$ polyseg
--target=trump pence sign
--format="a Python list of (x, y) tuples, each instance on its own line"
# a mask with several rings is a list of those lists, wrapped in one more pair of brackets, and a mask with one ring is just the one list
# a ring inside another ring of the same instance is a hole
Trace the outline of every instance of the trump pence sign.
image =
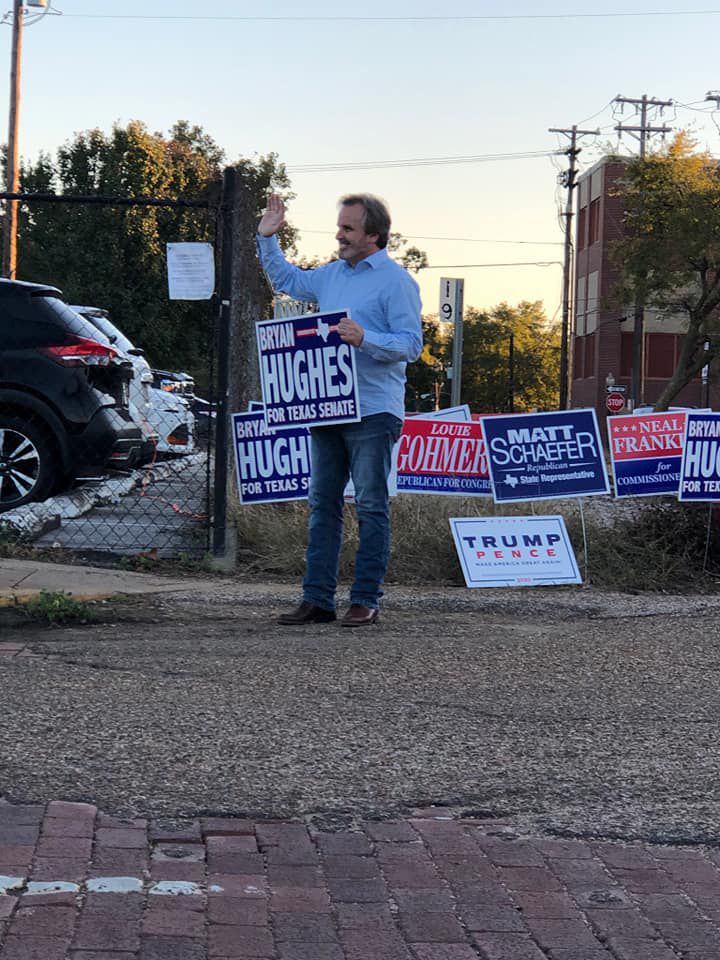
[(569, 584), (580, 583), (581, 579), (575, 556), (562, 515), (523, 517), (451, 518), (449, 522), (467, 587), (498, 587)]

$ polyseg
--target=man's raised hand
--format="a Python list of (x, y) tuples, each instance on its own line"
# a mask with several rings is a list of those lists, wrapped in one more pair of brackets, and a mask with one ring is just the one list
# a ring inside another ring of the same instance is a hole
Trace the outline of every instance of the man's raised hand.
[(282, 227), (285, 222), (285, 206), (283, 201), (279, 195), (273, 193), (268, 196), (267, 205), (265, 212), (258, 225), (258, 232), (261, 236), (268, 237), (274, 235)]

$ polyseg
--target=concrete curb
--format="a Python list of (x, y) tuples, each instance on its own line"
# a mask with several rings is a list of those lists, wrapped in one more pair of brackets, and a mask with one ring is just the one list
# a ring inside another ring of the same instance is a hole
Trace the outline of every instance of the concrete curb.
[[(183, 595), (196, 590), (209, 590), (222, 586), (222, 582), (199, 579), (185, 580), (156, 574), (117, 569), (39, 562), (28, 560), (0, 559), (0, 608), (25, 603), (43, 591), (65, 593), (80, 601), (104, 600), (115, 596), (150, 595), (179, 593)], [(235, 583), (227, 581), (224, 588), (232, 587)]]
[(110, 592), (83, 594), (60, 589), (56, 590), (47, 590), (47, 588), (37, 588), (39, 589), (9, 594), (5, 591), (0, 592), (0, 608), (17, 607), (21, 607), (26, 605), (38, 597), (43, 591), (51, 593), (64, 593), (78, 603), (108, 600), (119, 594)]

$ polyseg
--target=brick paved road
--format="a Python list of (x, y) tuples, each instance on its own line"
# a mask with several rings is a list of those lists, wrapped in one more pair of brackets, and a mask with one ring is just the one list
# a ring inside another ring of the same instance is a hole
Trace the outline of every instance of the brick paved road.
[(20, 806), (0, 802), (0, 954), (3, 960), (207, 960), (261, 958), (276, 960), (611, 960), (714, 960), (720, 957), (720, 852), (701, 848), (545, 839), (519, 833), (507, 822), (445, 819), (437, 807), (405, 820), (365, 822), (352, 829), (332, 833), (309, 830), (303, 823), (210, 818), (179, 821), (113, 819), (90, 805), (61, 802)]

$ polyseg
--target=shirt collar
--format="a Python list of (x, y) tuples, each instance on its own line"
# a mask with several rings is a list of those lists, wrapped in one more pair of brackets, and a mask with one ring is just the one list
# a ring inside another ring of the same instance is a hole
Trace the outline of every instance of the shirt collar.
[(353, 271), (362, 268), (363, 270), (368, 269), (377, 269), (390, 259), (386, 248), (382, 248), (362, 260), (354, 267), (344, 262), (345, 269)]

